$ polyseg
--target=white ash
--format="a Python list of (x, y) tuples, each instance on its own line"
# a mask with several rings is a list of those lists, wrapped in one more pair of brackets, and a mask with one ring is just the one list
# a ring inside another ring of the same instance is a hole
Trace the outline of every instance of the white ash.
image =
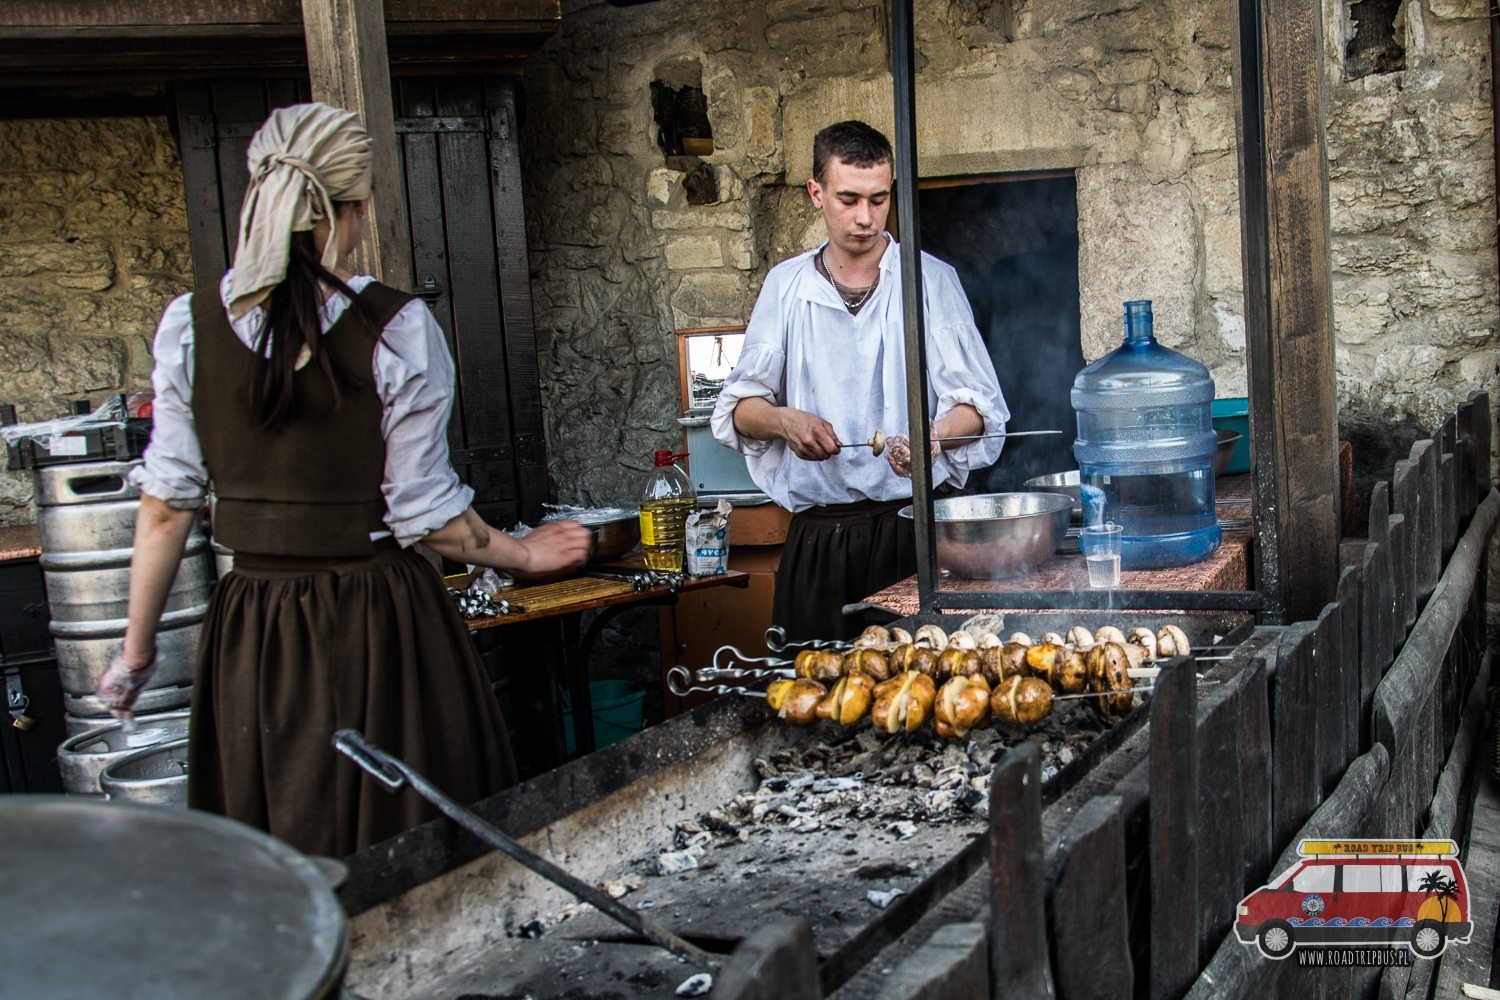
[(893, 888), (885, 891), (872, 890), (867, 891), (866, 898), (871, 904), (880, 909), (885, 909), (899, 896), (905, 894), (901, 888)]
[(696, 997), (708, 995), (712, 990), (714, 981), (712, 975), (707, 973), (699, 973), (686, 980), (676, 988), (676, 995), (686, 997)]

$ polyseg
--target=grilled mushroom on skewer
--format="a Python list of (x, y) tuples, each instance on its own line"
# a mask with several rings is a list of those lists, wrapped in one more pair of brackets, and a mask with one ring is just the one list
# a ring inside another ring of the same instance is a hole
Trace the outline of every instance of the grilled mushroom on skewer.
[(1081, 651), (1085, 651), (1093, 646), (1096, 640), (1094, 634), (1086, 627), (1079, 625), (1069, 629), (1066, 636), (1067, 644)]
[(914, 642), (919, 645), (924, 644), (935, 650), (940, 651), (947, 647), (948, 637), (945, 631), (939, 626), (931, 624), (919, 626), (914, 636)]
[(1121, 630), (1113, 626), (1104, 626), (1095, 631), (1094, 638), (1096, 643), (1101, 644), (1108, 642), (1113, 642), (1123, 644), (1127, 642), (1127, 638)]
[(1192, 649), (1185, 632), (1177, 625), (1168, 625), (1161, 628), (1156, 635), (1157, 650), (1161, 658), (1168, 658), (1176, 656), (1186, 656), (1191, 654)]
[(993, 692), (990, 702), (993, 714), (1003, 721), (1029, 726), (1041, 721), (1050, 711), (1053, 692), (1051, 687), (1038, 678), (1014, 676), (1004, 681)]
[(1157, 636), (1149, 628), (1137, 627), (1130, 630), (1128, 638), (1129, 642), (1145, 650), (1147, 659), (1157, 659)]
[(877, 682), (887, 680), (893, 674), (887, 654), (882, 650), (868, 647), (862, 648), (857, 647), (843, 656), (843, 666), (845, 674), (860, 672)]
[(1050, 631), (1043, 634), (1040, 639), (1040, 643), (1045, 644), (1053, 644), (1059, 646), (1065, 645), (1065, 640), (1062, 635), (1054, 631)]
[(913, 671), (908, 671), (876, 686), (871, 714), (874, 727), (879, 731), (893, 734), (903, 731), (910, 732), (918, 729), (930, 714), (936, 694), (936, 687), (930, 676)]
[(816, 714), (818, 718), (831, 719), (846, 727), (854, 724), (868, 713), (872, 704), (875, 682), (862, 672), (854, 671), (840, 678), (828, 693), (817, 705)]
[(1007, 640), (1007, 644), (1018, 644), (1024, 646), (1028, 646), (1033, 645), (1033, 641), (1029, 635), (1023, 632), (1016, 631), (1012, 633)]
[(843, 655), (836, 651), (827, 649), (804, 650), (798, 654), (794, 662), (794, 670), (797, 677), (810, 679), (825, 683), (832, 683), (843, 675)]
[(914, 641), (912, 636), (907, 630), (894, 626), (889, 629), (890, 641), (895, 645), (910, 644)]
[(989, 717), (991, 690), (981, 675), (969, 676), (954, 676), (944, 683), (938, 692), (933, 711), (937, 733), (945, 738), (956, 739), (964, 738), (972, 728), (983, 723)]
[(867, 443), (872, 449), (872, 455), (877, 458), (882, 454), (885, 448), (887, 439), (883, 431), (877, 429)]
[(891, 632), (883, 626), (873, 625), (864, 629), (853, 645), (857, 648), (864, 647), (883, 648), (891, 644), (892, 640)]
[(809, 725), (817, 720), (819, 703), (827, 696), (827, 688), (816, 681), (804, 678), (792, 680), (782, 680), (771, 683), (767, 691), (767, 702), (781, 718), (794, 725)]
[(1101, 695), (1093, 702), (1101, 715), (1107, 718), (1128, 712), (1133, 703), (1133, 679), (1129, 676), (1130, 658), (1126, 645), (1113, 642), (1101, 642), (1087, 654), (1090, 688)]

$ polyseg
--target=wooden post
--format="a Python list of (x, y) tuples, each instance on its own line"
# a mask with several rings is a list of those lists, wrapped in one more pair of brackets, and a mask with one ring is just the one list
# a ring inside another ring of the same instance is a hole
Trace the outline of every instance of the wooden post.
[(373, 184), (362, 244), (353, 252), (352, 267), (357, 272), (371, 274), (399, 290), (413, 287), (409, 226), (402, 193), (402, 175), (398, 161), (383, 5), (359, 0), (301, 0), (313, 99), (350, 110), (360, 116), (373, 140)]
[(1086, 1000), (1097, 997), (1123, 997), (1131, 994), (1134, 975), (1128, 940), (1129, 918), (1126, 897), (1126, 866), (1121, 798), (1111, 795), (1089, 799), (1070, 821), (1057, 847), (1057, 855), (1048, 898), (1048, 923), (1055, 952), (1058, 1000)]
[(1321, 801), (1321, 791), (1316, 732), (1316, 675), (1312, 652), (1315, 640), (1315, 623), (1302, 622), (1287, 628), (1278, 645), (1276, 666), (1271, 679), (1272, 747), (1272, 837), (1273, 849), (1282, 849)]
[(990, 996), (1010, 1000), (1051, 1000), (1055, 995), (1048, 954), (1044, 898), (1044, 853), (1041, 828), (1041, 756), (1038, 744), (1029, 740), (1008, 751), (994, 767), (990, 793), (989, 873), (990, 881)]
[(1330, 264), (1326, 150), (1323, 128), (1323, 15), (1320, 0), (1239, 0), (1235, 39), (1240, 58), (1235, 63), (1247, 358), (1258, 519), (1258, 578), (1274, 616), (1279, 609), (1283, 621), (1311, 620), (1334, 597), (1338, 568), (1339, 517), (1338, 446)]
[(1272, 750), (1268, 677), (1270, 670), (1265, 657), (1257, 657), (1251, 667), (1239, 697), (1237, 759), (1240, 766), (1240, 797), (1242, 825), (1242, 892), (1260, 885), (1271, 875), (1270, 867), (1277, 848), (1272, 839)]
[(1196, 727), (1200, 774), (1198, 922), (1200, 964), (1206, 964), (1235, 919), (1235, 906), (1244, 894), (1242, 888), (1243, 839), (1245, 828), (1241, 802), (1240, 741), (1241, 687), (1200, 713)]
[(970, 1000), (990, 994), (986, 928), (980, 923), (952, 923), (939, 928), (926, 943), (901, 962), (884, 982), (876, 1000)]
[(778, 921), (758, 929), (740, 943), (719, 977), (712, 994), (719, 1000), (817, 1000), (822, 995), (818, 970), (816, 949), (810, 924), (804, 919)]
[(1199, 966), (1198, 902), (1199, 852), (1199, 757), (1196, 710), (1197, 678), (1190, 660), (1175, 659), (1163, 665), (1151, 706), (1150, 727), (1149, 869), (1150, 873), (1150, 947), (1148, 996), (1154, 1000), (1181, 996), (1196, 977)]

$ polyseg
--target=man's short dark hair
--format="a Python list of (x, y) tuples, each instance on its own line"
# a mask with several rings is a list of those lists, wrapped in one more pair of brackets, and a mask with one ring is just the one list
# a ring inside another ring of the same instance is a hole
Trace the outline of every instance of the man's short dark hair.
[(827, 126), (815, 135), (813, 155), (813, 176), (819, 183), (823, 183), (829, 160), (835, 158), (854, 166), (869, 167), (885, 162), (893, 163), (894, 159), (892, 147), (888, 139), (879, 131), (861, 121), (849, 120)]

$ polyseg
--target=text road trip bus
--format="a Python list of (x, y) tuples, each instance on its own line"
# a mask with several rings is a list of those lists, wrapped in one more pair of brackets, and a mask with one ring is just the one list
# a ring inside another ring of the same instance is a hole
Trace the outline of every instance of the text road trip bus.
[(1241, 901), (1234, 930), (1244, 944), (1256, 944), (1267, 958), (1284, 959), (1299, 945), (1370, 946), (1404, 944), (1418, 957), (1433, 958), (1442, 953), (1450, 941), (1468, 942), (1471, 932), (1468, 887), (1453, 840), (1395, 841), (1303, 841), (1299, 846), (1300, 861)]

